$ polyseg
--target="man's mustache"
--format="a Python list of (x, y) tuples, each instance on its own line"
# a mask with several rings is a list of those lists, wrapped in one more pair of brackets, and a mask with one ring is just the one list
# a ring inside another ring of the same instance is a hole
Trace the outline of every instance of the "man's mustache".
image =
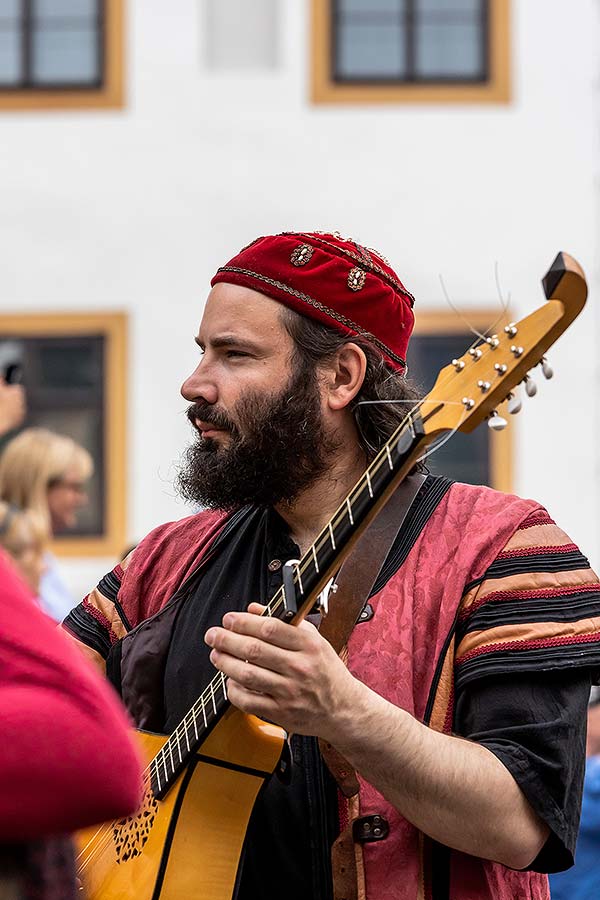
[(194, 403), (186, 410), (186, 416), (194, 428), (197, 429), (196, 420), (209, 423), (218, 429), (222, 429), (237, 434), (238, 430), (235, 424), (231, 421), (227, 415), (216, 407), (206, 403)]

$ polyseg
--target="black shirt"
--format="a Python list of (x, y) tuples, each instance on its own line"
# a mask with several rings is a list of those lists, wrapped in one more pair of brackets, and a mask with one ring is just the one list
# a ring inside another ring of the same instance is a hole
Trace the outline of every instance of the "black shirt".
[[(490, 676), (468, 684), (456, 696), (454, 731), (484, 745), (504, 763), (522, 789), (534, 810), (551, 828), (551, 836), (531, 868), (538, 871), (557, 871), (572, 864), (579, 818), (584, 769), (584, 753), (570, 754), (570, 748), (585, 746), (586, 708), (591, 679), (588, 669), (565, 672)], [(326, 900), (331, 896), (330, 846), (335, 837), (337, 813), (335, 787), (319, 758), (315, 738), (292, 738), (294, 763), (289, 786), (274, 775), (258, 799), (248, 831), (236, 900), (305, 900), (306, 896)], [(167, 658), (164, 681), (165, 732), (172, 732), (215, 673), (203, 638), (208, 628), (220, 623), (226, 611), (245, 610), (251, 601), (268, 602), (282, 583), (281, 562), (300, 556), (284, 522), (274, 510), (265, 510), (249, 517), (221, 543), (220, 550), (206, 565), (196, 592), (188, 599), (179, 612)]]

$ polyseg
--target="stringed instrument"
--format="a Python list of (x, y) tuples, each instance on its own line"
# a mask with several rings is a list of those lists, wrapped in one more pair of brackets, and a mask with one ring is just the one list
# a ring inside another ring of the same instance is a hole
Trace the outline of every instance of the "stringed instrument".
[[(79, 875), (86, 900), (231, 900), (248, 823), (258, 793), (278, 763), (286, 736), (284, 730), (234, 709), (227, 700), (225, 678), (221, 672), (215, 676), (170, 736), (138, 732), (147, 762), (144, 799), (137, 814), (78, 834), (77, 838)], [(279, 616), (296, 625), (308, 614), (361, 535), (408, 472), (434, 442), (456, 430), (470, 432), (486, 418), (494, 428), (502, 422), (495, 409), (518, 384), (526, 380), (531, 367), (541, 363), (549, 376), (544, 354), (582, 310), (588, 293), (584, 274), (575, 260), (566, 254), (559, 254), (542, 282), (548, 302), (520, 322), (507, 325), (501, 333), (487, 336), (441, 371), (430, 393), (409, 413), (357, 483), (267, 607), (263, 615)]]

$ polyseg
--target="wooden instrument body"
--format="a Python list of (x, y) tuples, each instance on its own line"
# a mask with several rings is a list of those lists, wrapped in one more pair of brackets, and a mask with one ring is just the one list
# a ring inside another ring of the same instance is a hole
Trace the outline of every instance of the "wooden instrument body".
[[(163, 800), (157, 800), (148, 789), (138, 814), (116, 822), (83, 831), (77, 835), (79, 875), (86, 900), (179, 900), (196, 897), (206, 900), (231, 900), (248, 823), (258, 793), (280, 759), (285, 734), (280, 728), (230, 708), (209, 735)], [(138, 735), (145, 757), (149, 762), (166, 743), (168, 737), (139, 731)]]

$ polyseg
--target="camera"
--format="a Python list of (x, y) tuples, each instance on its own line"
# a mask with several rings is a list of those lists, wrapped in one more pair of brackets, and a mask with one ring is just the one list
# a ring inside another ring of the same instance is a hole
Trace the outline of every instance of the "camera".
[(19, 363), (10, 363), (5, 365), (2, 371), (2, 376), (6, 384), (21, 384), (23, 377), (23, 366)]

